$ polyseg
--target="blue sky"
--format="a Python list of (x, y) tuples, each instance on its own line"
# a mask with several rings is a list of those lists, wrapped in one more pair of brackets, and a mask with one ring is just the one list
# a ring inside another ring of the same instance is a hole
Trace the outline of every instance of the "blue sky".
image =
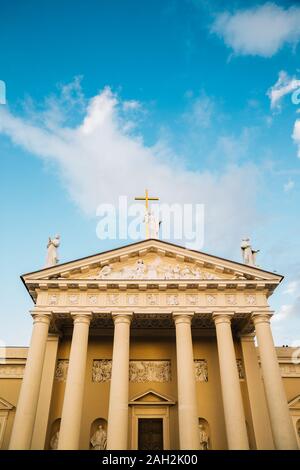
[(240, 239), (246, 235), (251, 237), (254, 247), (261, 250), (258, 260), (260, 267), (285, 274), (285, 280), (271, 300), (275, 312), (273, 328), (277, 345), (299, 343), (300, 272), (299, 247), (300, 124), (297, 105), (292, 103), (292, 95), (300, 86), (299, 55), (300, 27), (300, 9), (295, 2), (231, 2), (195, 0), (171, 0), (144, 2), (131, 0), (13, 1), (0, 4), (0, 79), (6, 82), (7, 103), (0, 106), (2, 292), (0, 340), (9, 345), (28, 344), (32, 322), (28, 312), (32, 304), (19, 278), (20, 274), (38, 269), (44, 265), (48, 235), (61, 234), (60, 260), (67, 261), (118, 246), (125, 241), (100, 241), (96, 235), (96, 206), (104, 202), (115, 202), (118, 196), (125, 194), (131, 198), (143, 192), (146, 186), (165, 202), (205, 203), (205, 240), (203, 251), (240, 261)]

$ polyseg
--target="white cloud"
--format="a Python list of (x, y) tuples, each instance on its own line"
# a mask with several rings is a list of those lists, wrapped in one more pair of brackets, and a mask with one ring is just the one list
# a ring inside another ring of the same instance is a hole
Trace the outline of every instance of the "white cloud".
[(215, 33), (223, 39), (226, 45), (232, 49), (236, 55), (256, 55), (264, 57), (270, 57), (277, 53), (280, 48), (285, 44), (297, 44), (300, 38), (300, 7), (292, 7), (285, 9), (273, 3), (267, 3), (256, 7), (237, 11), (231, 14), (227, 12), (218, 14), (211, 28), (211, 32)]
[(194, 99), (190, 108), (188, 112), (184, 114), (184, 117), (190, 125), (194, 128), (207, 128), (211, 126), (213, 117), (214, 117), (215, 107), (214, 101), (206, 95), (203, 95)]
[(300, 291), (300, 281), (296, 280), (297, 281), (292, 281), (288, 283), (288, 284), (283, 292), (285, 294), (293, 295)]
[(287, 192), (291, 191), (294, 187), (295, 186), (295, 182), (293, 180), (289, 180), (288, 182), (284, 184), (284, 191)]
[(51, 119), (51, 126), (46, 122), (42, 123), (44, 114), (37, 111), (30, 118), (18, 117), (5, 108), (0, 108), (0, 132), (10, 137), (13, 142), (40, 158), (55, 162), (66, 188), (75, 202), (84, 212), (94, 216), (98, 205), (104, 202), (116, 202), (119, 195), (127, 195), (132, 199), (146, 187), (160, 196), (163, 202), (188, 202), (205, 204), (205, 249), (228, 254), (238, 244), (244, 232), (251, 233), (257, 223), (255, 200), (258, 189), (258, 171), (254, 165), (246, 164), (242, 166), (235, 165), (227, 167), (222, 173), (206, 171), (193, 171), (183, 168), (178, 158), (167, 145), (159, 141), (151, 147), (144, 144), (143, 139), (130, 124), (132, 116), (129, 117), (121, 99), (107, 87), (89, 101), (80, 124), (71, 126), (62, 123), (63, 107), (58, 99), (55, 108), (60, 120)]
[[(280, 110), (280, 106), (282, 98), (286, 95), (294, 92), (292, 96), (292, 102), (297, 106), (300, 102), (300, 80), (293, 77), (294, 78), (289, 77), (285, 71), (281, 71), (277, 81), (267, 92), (271, 102), (271, 109), (275, 109)], [(300, 121), (298, 118), (294, 124), (294, 130), (293, 128), (292, 138), (297, 146), (298, 150), (297, 154), (300, 159)], [(284, 190), (287, 191), (294, 187), (294, 181), (290, 181), (284, 185)], [(295, 108), (296, 112), (298, 110)]]
[(282, 294), (289, 296), (287, 302), (281, 306), (278, 312), (274, 314), (273, 320), (275, 323), (283, 321), (288, 319), (289, 322), (294, 320), (298, 318), (299, 314), (300, 302), (300, 294), (299, 296), (300, 288), (300, 280), (298, 275), (294, 280), (289, 282)]
[(267, 94), (270, 99), (271, 110), (275, 108), (280, 109), (280, 103), (282, 99), (285, 95), (289, 94), (300, 87), (300, 80), (293, 78), (289, 77), (285, 71), (280, 71), (277, 82), (267, 91)]
[(298, 280), (293, 281), (289, 282), (286, 288), (283, 293), (286, 294), (293, 295), (300, 291), (300, 281)]
[(294, 306), (291, 304), (283, 304), (278, 312), (279, 313), (275, 313), (272, 319), (273, 322), (280, 322), (287, 319), (289, 317), (293, 314), (294, 310)]
[(139, 101), (134, 100), (123, 101), (123, 108), (125, 111), (130, 110), (135, 110), (140, 109), (141, 105)]
[(297, 154), (300, 159), (300, 121), (298, 118), (295, 122), (293, 132), (292, 137), (295, 143), (298, 147), (298, 151)]
[(216, 139), (215, 146), (213, 150), (212, 155), (219, 159), (220, 156), (228, 161), (234, 162), (235, 161), (239, 161), (245, 157), (250, 147), (251, 137), (253, 138), (255, 133), (255, 128), (250, 128), (244, 127), (239, 135), (229, 134), (219, 134)]

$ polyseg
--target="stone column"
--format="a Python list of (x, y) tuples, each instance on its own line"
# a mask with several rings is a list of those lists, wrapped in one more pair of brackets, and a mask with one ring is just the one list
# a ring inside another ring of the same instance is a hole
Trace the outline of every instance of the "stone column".
[(178, 403), (179, 425), (179, 430), (180, 450), (196, 450), (200, 448), (199, 435), (196, 388), (192, 339), (191, 328), (192, 312), (177, 312), (172, 314), (175, 322), (176, 334), (177, 375), (178, 389)]
[(280, 450), (289, 449), (298, 449), (296, 437), (289, 412), (286, 395), (284, 389), (277, 357), (270, 326), (270, 320), (272, 313), (267, 311), (253, 313), (253, 317), (258, 345), (264, 385), (274, 441), (276, 449)]
[(274, 450), (274, 446), (268, 410), (266, 402), (265, 394), (257, 357), (257, 351), (254, 342), (254, 334), (240, 335), (241, 346), (243, 357), (244, 366), (251, 413), (256, 446), (256, 450)]
[(79, 448), (79, 443), (81, 423), (85, 376), (89, 329), (91, 314), (86, 312), (82, 313), (73, 313), (74, 320), (74, 324), (71, 347), (66, 385), (63, 406), (58, 446), (58, 450), (75, 450)]
[(128, 404), (129, 382), (129, 355), (130, 325), (132, 316), (131, 312), (119, 313), (113, 314), (114, 326), (114, 336), (113, 347), (112, 366), (109, 401), (107, 447), (108, 450), (127, 450), (128, 440)]
[(31, 450), (43, 450), (45, 447), (45, 443), (50, 409), (53, 386), (59, 340), (59, 335), (55, 334), (52, 334), (48, 336), (46, 347), (42, 376), (39, 395), (38, 403), (31, 444)]
[(31, 442), (38, 402), (46, 345), (51, 315), (51, 312), (41, 312), (34, 310), (32, 314), (33, 318), (33, 327), (30, 345), (20, 393), (12, 432), (9, 449), (14, 450), (26, 450), (30, 449)]
[(245, 450), (249, 449), (248, 439), (242, 398), (237, 367), (231, 327), (231, 318), (234, 314), (230, 312), (221, 312), (213, 314), (213, 318), (216, 326), (216, 330), (220, 371), (222, 394), (227, 438), (229, 450)]

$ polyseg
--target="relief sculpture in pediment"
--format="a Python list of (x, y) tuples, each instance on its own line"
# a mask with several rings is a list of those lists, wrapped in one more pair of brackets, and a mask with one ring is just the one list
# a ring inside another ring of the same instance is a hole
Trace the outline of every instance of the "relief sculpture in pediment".
[(115, 268), (112, 264), (105, 265), (100, 269), (99, 273), (94, 276), (93, 279), (171, 279), (204, 279), (209, 280), (218, 279), (218, 276), (210, 272), (202, 270), (195, 264), (172, 264), (163, 261), (158, 257), (153, 260), (147, 262), (140, 258), (136, 262), (131, 265), (119, 266)]

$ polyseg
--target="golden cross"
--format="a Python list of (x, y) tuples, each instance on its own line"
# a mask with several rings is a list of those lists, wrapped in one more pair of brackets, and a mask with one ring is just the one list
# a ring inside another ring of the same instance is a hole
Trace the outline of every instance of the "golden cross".
[[(141, 197), (135, 197), (135, 200), (145, 201), (146, 214), (147, 212), (148, 214), (149, 205), (149, 201), (157, 201), (160, 199), (156, 197), (149, 197), (149, 193), (147, 188), (145, 191), (145, 196)], [(146, 238), (149, 238), (149, 223), (150, 222), (146, 221)]]

